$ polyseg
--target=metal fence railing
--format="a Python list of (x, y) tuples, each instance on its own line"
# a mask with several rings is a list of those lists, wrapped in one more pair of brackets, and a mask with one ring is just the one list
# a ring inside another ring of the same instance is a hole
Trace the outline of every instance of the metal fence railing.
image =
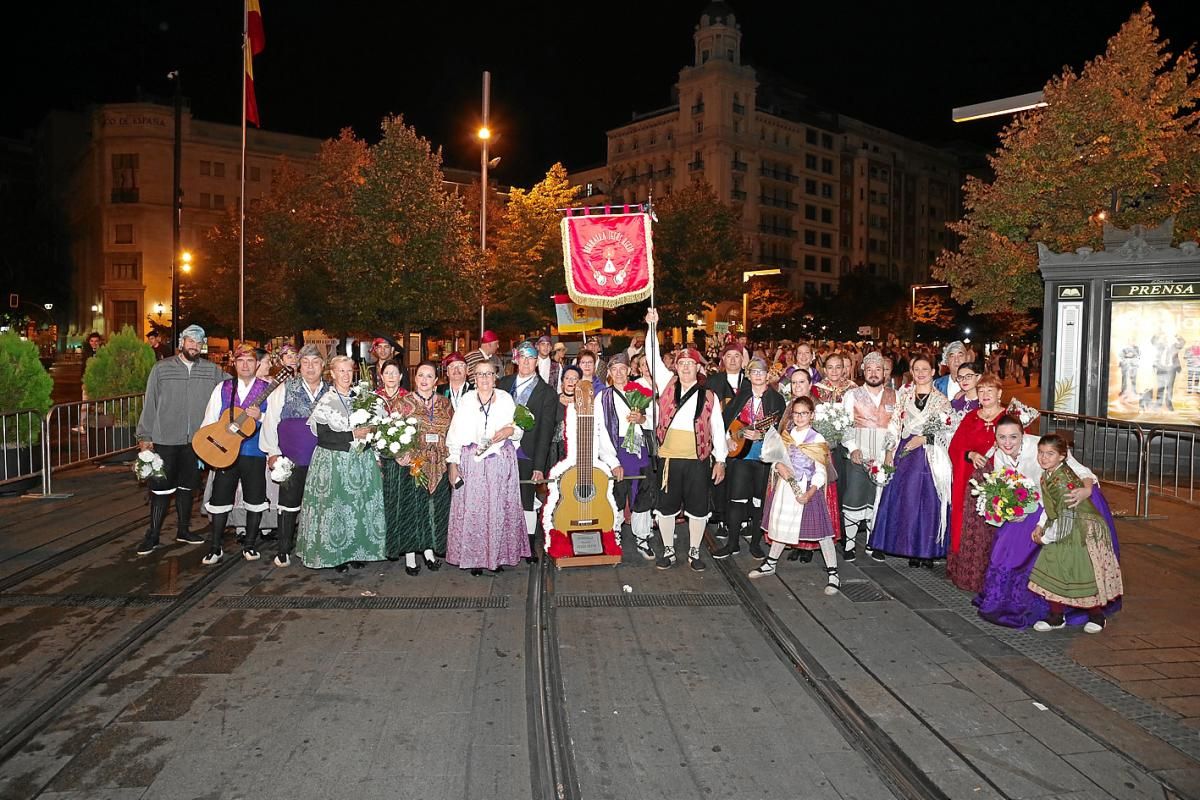
[(1199, 499), (1196, 484), (1197, 462), (1197, 429), (1177, 426), (1157, 426), (1149, 432), (1145, 459), (1148, 473), (1147, 482), (1148, 490), (1158, 495), (1172, 497), (1194, 504)]
[(1200, 503), (1200, 493), (1197, 489), (1197, 476), (1200, 457), (1197, 447), (1200, 431), (1190, 427), (1140, 424), (1126, 421), (1054, 412), (1041, 412), (1042, 431), (1067, 433), (1073, 441), (1074, 454), (1104, 481), (1125, 485), (1135, 492), (1135, 516), (1149, 516), (1151, 496), (1170, 497), (1191, 504)]
[(119, 455), (137, 449), (135, 432), (144, 397), (139, 393), (99, 399), (56, 404), (43, 416), (35, 410), (24, 409), (0, 415), (0, 442), (4, 442), (5, 464), (0, 476), (0, 486), (34, 477), (40, 477), (42, 497), (53, 497), (52, 475), (56, 471)]
[(19, 409), (0, 414), (0, 447), (3, 451), (3, 465), (0, 469), (0, 486), (37, 476), (42, 470), (42, 445), (41, 438), (43, 423), (42, 415), (35, 409)]

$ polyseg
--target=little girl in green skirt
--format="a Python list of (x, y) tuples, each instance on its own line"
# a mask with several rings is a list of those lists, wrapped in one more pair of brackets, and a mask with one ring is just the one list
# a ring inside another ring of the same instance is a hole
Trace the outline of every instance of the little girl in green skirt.
[(1038, 446), (1038, 461), (1044, 472), (1041, 485), (1044, 512), (1042, 520), (1032, 535), (1034, 541), (1043, 545), (1031, 573), (1028, 588), (1048, 601), (1050, 608), (1048, 617), (1035, 623), (1034, 629), (1041, 632), (1062, 628), (1065, 624), (1064, 607), (1082, 608), (1088, 611), (1088, 620), (1083, 629), (1088, 633), (1099, 633), (1105, 626), (1103, 607), (1123, 594), (1123, 587), (1120, 569), (1106, 522), (1089, 498), (1071, 507), (1072, 493), (1084, 484), (1066, 463), (1068, 444), (1058, 433), (1041, 437)]

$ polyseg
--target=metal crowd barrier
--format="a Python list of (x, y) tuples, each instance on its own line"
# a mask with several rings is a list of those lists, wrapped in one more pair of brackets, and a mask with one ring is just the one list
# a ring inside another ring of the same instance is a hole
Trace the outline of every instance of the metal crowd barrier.
[(38, 475), (42, 470), (42, 417), (37, 410), (26, 408), (0, 414), (0, 447), (3, 451), (4, 461), (0, 473), (0, 487)]
[(1197, 502), (1196, 476), (1197, 464), (1197, 428), (1174, 426), (1156, 426), (1148, 435), (1146, 455), (1148, 490), (1163, 496), (1169, 496), (1193, 504)]
[[(52, 476), (55, 471), (96, 461), (136, 450), (137, 444), (135, 432), (144, 396), (140, 393), (100, 399), (56, 404), (40, 419), (40, 441), (17, 449), (16, 461), (17, 469), (10, 471), (7, 461), (8, 451), (6, 447), (6, 465), (0, 485), (41, 475), (41, 491), (34, 496), (55, 497), (52, 486)], [(16, 425), (9, 420), (32, 413), (32, 419), (27, 423), (38, 427), (36, 411), (21, 410), (0, 415), (0, 438), (7, 442), (6, 425)]]
[(1042, 430), (1046, 432), (1058, 431), (1070, 434), (1076, 456), (1103, 480), (1124, 485), (1135, 491), (1135, 517), (1149, 517), (1151, 496), (1171, 497), (1192, 504), (1200, 503), (1200, 495), (1196, 485), (1198, 452), (1197, 447), (1198, 430), (1190, 427), (1157, 425), (1148, 426), (1126, 421), (1054, 412), (1041, 412)]

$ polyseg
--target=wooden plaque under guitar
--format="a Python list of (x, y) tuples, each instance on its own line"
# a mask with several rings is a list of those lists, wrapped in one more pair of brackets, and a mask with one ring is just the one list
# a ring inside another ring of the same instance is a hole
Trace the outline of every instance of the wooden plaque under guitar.
[(256, 406), (280, 385), (294, 375), (293, 367), (284, 366), (263, 391), (251, 397), (242, 408), (231, 403), (231, 407), (222, 413), (218, 420), (197, 430), (192, 439), (193, 449), (199, 458), (213, 468), (223, 469), (232, 465), (239, 455), (242, 442), (253, 436), (257, 428), (257, 421), (248, 415), (245, 409)]
[[(572, 533), (613, 531), (616, 517), (610, 499), (610, 480), (608, 475), (594, 464), (594, 418), (593, 387), (589, 382), (582, 381), (576, 386), (575, 398), (576, 418), (575, 465), (567, 469), (558, 480), (558, 500), (551, 513), (554, 529), (562, 533), (573, 542)], [(600, 554), (576, 555), (554, 559), (558, 568), (618, 564), (621, 560), (621, 555)]]

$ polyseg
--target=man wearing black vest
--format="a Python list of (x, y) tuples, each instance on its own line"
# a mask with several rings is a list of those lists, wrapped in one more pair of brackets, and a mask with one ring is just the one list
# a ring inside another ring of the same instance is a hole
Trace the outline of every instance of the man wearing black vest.
[(498, 380), (497, 388), (511, 395), (517, 405), (526, 407), (534, 418), (533, 427), (524, 433), (517, 453), (522, 503), (530, 544), (530, 555), (526, 560), (531, 563), (537, 561), (535, 536), (537, 517), (534, 505), (536, 485), (524, 481), (542, 481), (550, 468), (550, 454), (558, 401), (557, 394), (538, 374), (538, 350), (531, 342), (526, 341), (517, 346), (514, 356), (517, 366), (517, 373)]

